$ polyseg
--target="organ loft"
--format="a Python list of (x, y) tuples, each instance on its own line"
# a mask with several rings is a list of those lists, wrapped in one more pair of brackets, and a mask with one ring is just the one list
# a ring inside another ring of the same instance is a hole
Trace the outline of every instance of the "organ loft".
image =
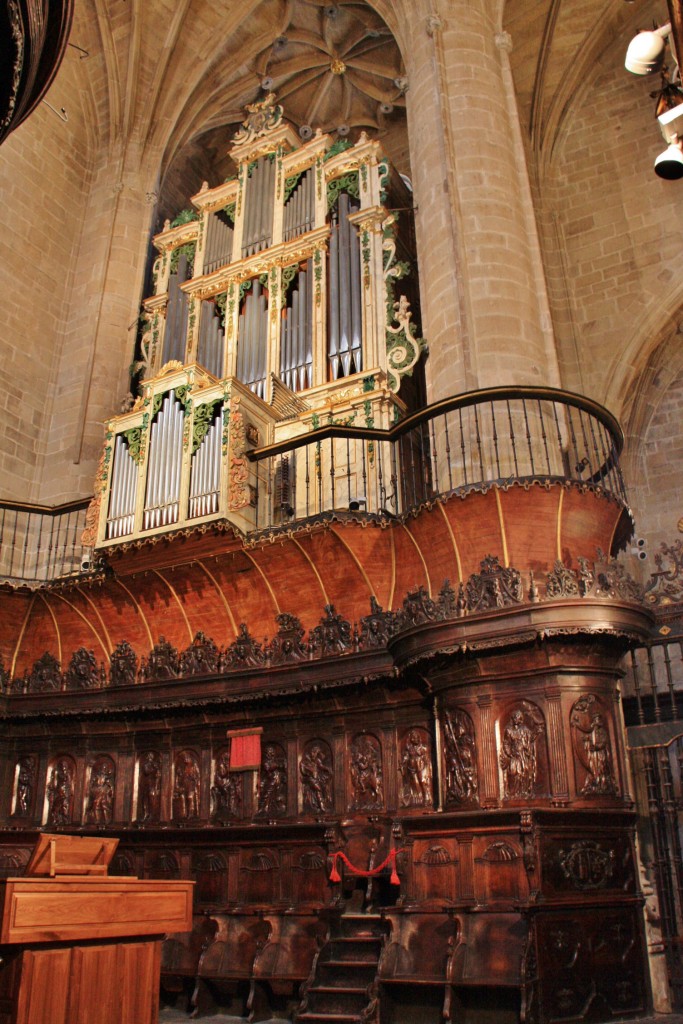
[[(309, 1024), (405, 1024), (491, 1020), (529, 1024), (621, 1021), (646, 1014), (652, 1002), (634, 790), (620, 701), (625, 657), (652, 637), (655, 604), (620, 560), (635, 531), (621, 464), (625, 435), (611, 410), (576, 389), (564, 389), (540, 356), (545, 341), (515, 341), (520, 381), (496, 375), (482, 352), (479, 378), (454, 366), (452, 377), (477, 385), (445, 389), (445, 342), (422, 330), (426, 295), (435, 330), (456, 299), (446, 286), (435, 302), (433, 281), (439, 271), (427, 238), (447, 188), (424, 189), (420, 208), (400, 145), (375, 125), (302, 125), (286, 75), (272, 70), (288, 39), (280, 34), (221, 161), (229, 173), (219, 185), (189, 177), (183, 208), (153, 232), (127, 393), (119, 411), (111, 394), (91, 497), (50, 515), (19, 506), (2, 514), (0, 864), (2, 878), (41, 868), (54, 881), (55, 863), (81, 839), (113, 885), (192, 886), (192, 908), (181, 929), (163, 917), (147, 967), (154, 979), (148, 1021), (231, 1013), (250, 1021), (280, 1019)], [(0, 964), (0, 1023), (52, 1024), (50, 1002), (20, 1018), (17, 973)], [(330, 83), (342, 82), (348, 67), (338, 54), (329, 65)], [(384, 23), (358, 37), (386, 43)], [(140, 1024), (140, 1008), (117, 1011), (128, 1024)], [(404, 103), (405, 78), (396, 76), (394, 102)], [(97, 393), (99, 350), (89, 380)], [(321, 21), (342, 16), (316, 5)]]

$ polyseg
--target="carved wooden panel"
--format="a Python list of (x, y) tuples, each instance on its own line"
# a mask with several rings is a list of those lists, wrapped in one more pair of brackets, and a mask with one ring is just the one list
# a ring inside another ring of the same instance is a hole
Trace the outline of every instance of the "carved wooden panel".
[(322, 906), (328, 901), (330, 893), (327, 875), (327, 862), (326, 851), (321, 847), (308, 847), (291, 851), (289, 861), (288, 896), (293, 904), (302, 906), (311, 905)]
[(645, 1013), (647, 1003), (642, 946), (640, 909), (635, 907), (615, 908), (602, 907), (584, 911), (574, 910), (570, 913), (539, 914), (536, 920), (536, 944), (540, 982), (541, 1016), (545, 1020), (600, 1021)]
[(334, 767), (332, 753), (328, 743), (321, 739), (311, 739), (305, 746), (299, 764), (299, 771), (302, 812), (318, 816), (330, 813), (334, 808)]
[(200, 764), (199, 757), (195, 751), (187, 749), (179, 752), (174, 759), (174, 777), (172, 799), (172, 808), (173, 818), (181, 821), (198, 818), (200, 811), (201, 783)]
[(452, 838), (441, 837), (428, 840), (416, 840), (412, 847), (413, 879), (414, 897), (418, 902), (435, 901), (445, 904), (453, 903), (462, 898), (460, 879), (460, 853), (457, 840)]
[(161, 758), (160, 752), (153, 750), (147, 750), (139, 755), (138, 764), (137, 820), (142, 823), (156, 824), (160, 819), (162, 771)]
[(603, 797), (616, 795), (618, 790), (615, 772), (614, 753), (609, 730), (609, 718), (601, 698), (592, 692), (583, 696), (573, 704), (570, 718), (576, 785), (577, 793), (584, 797)]
[(527, 700), (521, 700), (508, 707), (499, 720), (500, 739), (499, 762), (502, 774), (503, 790), (503, 800), (513, 802), (524, 802), (549, 795), (546, 725), (543, 714), (537, 705)]
[(349, 770), (350, 774), (351, 802), (349, 810), (354, 811), (375, 811), (381, 809), (384, 804), (382, 760), (382, 748), (380, 742), (374, 734), (360, 733), (353, 738), (351, 745)]
[(216, 851), (195, 854), (192, 863), (192, 876), (195, 881), (194, 902), (196, 907), (214, 906), (218, 908), (227, 902), (229, 889), (228, 882), (228, 870), (227, 863), (223, 855)]
[(211, 790), (211, 818), (217, 822), (225, 822), (240, 818), (242, 814), (243, 804), (243, 772), (230, 772), (230, 746), (218, 750), (215, 762)]
[(416, 807), (430, 809), (433, 805), (431, 739), (426, 730), (421, 728), (412, 728), (405, 734), (400, 742), (399, 757), (399, 767), (401, 778), (399, 801), (402, 807)]
[(178, 857), (174, 852), (165, 850), (163, 851), (149, 851), (145, 858), (145, 864), (144, 877), (151, 879), (157, 879), (162, 880), (169, 879), (173, 880), (180, 879), (181, 875)]
[(636, 874), (632, 845), (628, 835), (621, 833), (594, 832), (584, 832), (580, 836), (565, 836), (543, 835), (541, 842), (541, 851), (544, 896), (551, 897), (558, 895), (574, 896), (613, 892), (633, 895), (636, 891)]
[(35, 804), (37, 783), (38, 761), (37, 755), (29, 754), (19, 757), (15, 765), (12, 816), (22, 818), (33, 818), (35, 811)]
[(475, 845), (475, 886), (477, 903), (503, 902), (508, 903), (527, 896), (528, 886), (521, 850), (517, 844), (504, 837), (494, 839), (481, 837)]
[(445, 709), (443, 720), (444, 758), (444, 802), (447, 807), (477, 806), (479, 798), (479, 784), (477, 762), (477, 747), (474, 726), (471, 718), (462, 708)]
[(89, 776), (87, 781), (84, 820), (85, 824), (106, 825), (112, 822), (115, 795), (116, 773), (114, 762), (108, 755), (103, 755), (96, 758), (89, 769)]
[(240, 854), (240, 903), (253, 903), (263, 905), (269, 905), (277, 900), (279, 893), (279, 882), (280, 860), (276, 850), (272, 848), (257, 847), (249, 849), (243, 849)]
[(288, 783), (287, 758), (284, 749), (279, 743), (267, 742), (263, 747), (259, 784), (257, 814), (269, 818), (276, 818), (286, 815), (287, 807), (287, 789)]
[(74, 806), (74, 794), (76, 779), (76, 767), (73, 758), (68, 755), (60, 755), (52, 761), (48, 774), (48, 780), (46, 789), (47, 811), (47, 816), (46, 820), (48, 825), (63, 825), (68, 824), (73, 820)]

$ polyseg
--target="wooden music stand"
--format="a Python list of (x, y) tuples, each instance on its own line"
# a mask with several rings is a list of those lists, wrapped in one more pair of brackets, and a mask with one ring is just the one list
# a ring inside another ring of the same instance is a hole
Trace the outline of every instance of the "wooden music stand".
[(0, 1024), (94, 1024), (158, 1024), (161, 940), (165, 934), (192, 930), (192, 881), (148, 880), (108, 875), (109, 865), (119, 842), (117, 838), (41, 834), (23, 878), (9, 878), (0, 883)]

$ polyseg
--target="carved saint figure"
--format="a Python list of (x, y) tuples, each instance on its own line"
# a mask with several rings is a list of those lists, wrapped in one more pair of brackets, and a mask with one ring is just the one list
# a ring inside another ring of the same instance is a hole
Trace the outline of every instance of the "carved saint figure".
[(211, 788), (211, 794), (213, 805), (212, 816), (220, 820), (231, 817), (239, 816), (241, 805), (241, 786), (239, 773), (229, 771), (229, 751), (224, 751), (217, 760), (214, 773), (214, 779)]
[(160, 799), (161, 765), (159, 753), (152, 751), (147, 751), (141, 759), (139, 770), (139, 787), (138, 820), (142, 822), (158, 822), (160, 815)]
[(381, 808), (383, 802), (381, 756), (379, 744), (376, 738), (361, 734), (356, 739), (352, 748), (350, 769), (353, 792), (352, 810), (370, 810)]
[(302, 785), (304, 809), (316, 813), (323, 813), (331, 810), (332, 800), (332, 770), (325, 752), (320, 744), (314, 742), (303, 754), (299, 768)]
[[(609, 733), (605, 726), (603, 716), (593, 694), (576, 702), (571, 715), (571, 723), (575, 730), (577, 754), (586, 772), (585, 781), (580, 791), (582, 795), (610, 795), (616, 793), (616, 783), (613, 770), (611, 747)], [(576, 733), (581, 734), (579, 739)]]
[(26, 756), (19, 759), (17, 767), (18, 771), (17, 776), (17, 788), (15, 810), (15, 815), (20, 816), (27, 816), (30, 812), (32, 808), (35, 782), (36, 762), (34, 757), (30, 756)]
[(196, 756), (190, 751), (183, 751), (177, 757), (175, 763), (175, 774), (173, 795), (174, 817), (183, 820), (199, 817), (200, 772)]
[(537, 740), (544, 727), (540, 713), (532, 714), (532, 706), (525, 701), (523, 707), (527, 710), (527, 716), (521, 708), (514, 710), (505, 729), (500, 756), (500, 764), (504, 774), (504, 799), (528, 798), (533, 796), (536, 788), (538, 762), (537, 753)]
[(452, 715), (446, 710), (444, 725), (446, 774), (446, 802), (464, 803), (476, 798), (478, 786), (475, 745), (472, 723), (464, 713), (456, 711)]
[(92, 767), (90, 779), (86, 812), (86, 821), (95, 824), (108, 824), (112, 821), (114, 793), (113, 777), (114, 773), (114, 766), (108, 758), (100, 758)]
[(72, 813), (73, 787), (73, 767), (66, 758), (61, 758), (53, 765), (47, 786), (48, 806), (48, 824), (68, 824), (71, 819)]
[(287, 779), (286, 760), (282, 751), (277, 745), (271, 743), (265, 746), (260, 774), (258, 806), (258, 814), (275, 815), (282, 814), (286, 809), (287, 787)]
[(429, 750), (420, 731), (412, 729), (404, 742), (400, 768), (403, 781), (401, 796), (401, 802), (403, 806), (416, 806), (423, 807), (428, 806), (432, 801), (432, 770)]

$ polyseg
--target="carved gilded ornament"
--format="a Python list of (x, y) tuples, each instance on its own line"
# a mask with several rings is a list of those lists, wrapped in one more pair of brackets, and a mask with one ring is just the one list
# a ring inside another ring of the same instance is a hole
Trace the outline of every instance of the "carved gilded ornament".
[(247, 448), (244, 418), (239, 408), (240, 397), (235, 395), (229, 415), (230, 424), (229, 439), (229, 474), (228, 509), (234, 511), (250, 505), (250, 493), (248, 483), (249, 474), (247, 461), (245, 455)]
[(279, 126), (282, 120), (283, 108), (276, 101), (276, 94), (271, 92), (266, 95), (263, 100), (251, 104), (247, 104), (245, 108), (248, 114), (242, 126), (236, 133), (233, 139), (234, 144), (241, 145), (263, 136)]

